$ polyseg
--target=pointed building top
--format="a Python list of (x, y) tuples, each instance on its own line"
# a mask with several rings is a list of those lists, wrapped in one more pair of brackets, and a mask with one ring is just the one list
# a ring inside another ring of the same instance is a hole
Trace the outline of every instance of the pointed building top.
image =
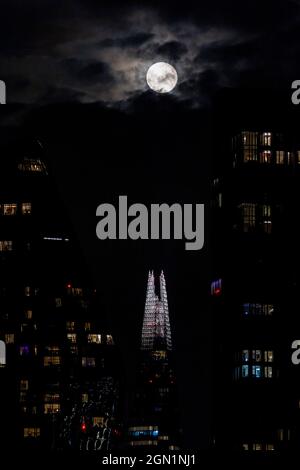
[(171, 334), (169, 318), (168, 304), (165, 279), (162, 270), (160, 274), (160, 299), (155, 292), (155, 284), (154, 273), (153, 271), (149, 271), (144, 315), (142, 333), (142, 339), (141, 350), (153, 350), (162, 349), (171, 350), (172, 348)]

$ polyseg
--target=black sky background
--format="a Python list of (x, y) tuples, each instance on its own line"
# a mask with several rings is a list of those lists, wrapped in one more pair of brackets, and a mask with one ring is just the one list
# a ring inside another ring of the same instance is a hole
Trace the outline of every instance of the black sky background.
[[(8, 103), (3, 124), (25, 123), (29, 133), (39, 136), (49, 157), (61, 193), (96, 283), (103, 294), (112, 325), (128, 366), (127, 381), (132, 380), (143, 312), (148, 269), (165, 270), (177, 354), (178, 372), (186, 441), (192, 447), (204, 448), (208, 445), (212, 414), (210, 405), (213, 337), (207, 303), (210, 277), (209, 234), (206, 227), (205, 248), (200, 252), (186, 252), (182, 242), (120, 241), (100, 242), (95, 235), (97, 205), (103, 202), (117, 203), (118, 195), (128, 195), (129, 203), (182, 202), (209, 204), (208, 178), (210, 173), (212, 140), (211, 121), (211, 101), (224, 86), (243, 89), (264, 88), (267, 95), (269, 90), (289, 89), (292, 81), (299, 78), (300, 28), (300, 10), (298, 1), (225, 1), (146, 2), (31, 0), (1, 0), (0, 55), (0, 78), (6, 82)], [(145, 80), (146, 69), (153, 63), (160, 60), (169, 61), (178, 70), (179, 82), (174, 92), (165, 96), (155, 94), (148, 89)]]

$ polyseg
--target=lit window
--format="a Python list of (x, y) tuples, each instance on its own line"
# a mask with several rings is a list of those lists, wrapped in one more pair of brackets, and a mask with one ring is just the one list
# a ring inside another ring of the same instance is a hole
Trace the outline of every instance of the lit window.
[(3, 214), (6, 215), (10, 216), (11, 215), (16, 215), (17, 213), (17, 204), (4, 204), (3, 207)]
[(84, 327), (85, 331), (90, 331), (91, 327), (91, 323), (89, 322), (85, 322)]
[(264, 354), (264, 358), (265, 362), (273, 362), (273, 351), (269, 350), (270, 351), (265, 351)]
[(60, 410), (60, 404), (58, 403), (45, 403), (44, 406), (44, 414), (51, 414), (58, 413)]
[(285, 164), (285, 152), (282, 150), (278, 151), (276, 151), (276, 164), (282, 165)]
[(271, 132), (264, 132), (261, 137), (261, 143), (263, 146), (267, 146), (270, 147), (272, 142), (272, 136)]
[(28, 356), (30, 352), (30, 350), (29, 345), (21, 345), (19, 349), (20, 355), (21, 356)]
[(167, 352), (165, 351), (153, 351), (152, 354), (153, 359), (158, 360), (166, 359), (167, 355)]
[(13, 242), (10, 240), (0, 240), (0, 252), (12, 251), (13, 247)]
[(254, 443), (253, 446), (253, 450), (257, 451), (261, 451), (262, 449), (262, 444), (258, 443)]
[(273, 376), (273, 368), (270, 366), (265, 366), (264, 370), (264, 374), (265, 378), (272, 378)]
[(272, 154), (270, 150), (265, 150), (261, 152), (260, 153), (260, 163), (269, 163), (267, 164), (271, 163), (271, 158)]
[(75, 331), (75, 322), (73, 321), (67, 321), (66, 323), (66, 327), (67, 331)]
[(73, 333), (69, 333), (71, 334), (67, 334), (67, 338), (69, 342), (74, 343), (76, 343), (77, 337), (77, 335)]
[(27, 391), (29, 387), (29, 383), (27, 379), (24, 379), (20, 380), (20, 390), (25, 391)]
[(248, 451), (249, 449), (249, 445), (247, 444), (242, 444), (242, 447), (244, 451)]
[(6, 346), (4, 342), (5, 341), (0, 340), (0, 368), (3, 367), (5, 367), (6, 363)]
[(31, 203), (29, 202), (25, 203), (22, 203), (21, 209), (22, 211), (22, 215), (30, 215), (31, 213)]
[(106, 337), (106, 341), (107, 345), (113, 345), (114, 343), (112, 335), (107, 335)]
[(27, 392), (25, 391), (20, 391), (19, 397), (19, 401), (20, 403), (24, 403), (27, 399)]
[(262, 358), (262, 351), (260, 350), (253, 350), (252, 353), (252, 360), (255, 362), (261, 362)]
[(47, 170), (45, 164), (38, 158), (31, 158), (25, 157), (18, 165), (18, 170), (20, 171), (27, 172), (40, 173), (47, 174)]
[(26, 286), (24, 289), (24, 295), (28, 297), (31, 295), (31, 288), (30, 286)]
[(47, 403), (52, 403), (59, 402), (60, 398), (60, 394), (58, 393), (53, 392), (49, 393), (46, 393), (44, 396), (44, 401)]
[(87, 339), (88, 339), (88, 343), (92, 343), (101, 344), (101, 335), (99, 334), (88, 334)]
[(292, 152), (288, 151), (286, 155), (287, 160), (287, 164), (290, 165), (292, 164), (293, 160), (292, 156)]
[(58, 298), (55, 298), (55, 306), (58, 308), (62, 306), (62, 300), (59, 296)]
[(28, 319), (32, 319), (32, 310), (26, 310), (25, 313), (25, 318)]
[(252, 203), (242, 203), (239, 207), (241, 208), (242, 214), (242, 222), (243, 230), (244, 232), (248, 232), (252, 231), (255, 227), (256, 223), (256, 204)]
[(243, 350), (242, 353), (242, 362), (249, 362), (249, 350)]
[(279, 429), (278, 432), (278, 439), (281, 441), (287, 440), (288, 442), (290, 439), (290, 429)]
[(260, 378), (262, 376), (261, 371), (262, 373), (261, 368), (261, 366), (254, 365), (256, 366), (252, 366), (252, 376), (256, 378)]
[(222, 279), (216, 279), (218, 280), (212, 281), (211, 286), (211, 295), (213, 296), (217, 296), (221, 295), (222, 291)]
[(92, 422), (93, 420), (93, 426), (104, 426), (105, 424), (106, 418), (104, 417), (93, 417)]
[(262, 208), (262, 221), (263, 231), (266, 233), (271, 233), (272, 229), (271, 213), (271, 209), (270, 205), (263, 205)]
[(88, 394), (87, 393), (83, 393), (82, 396), (82, 403), (87, 403), (88, 401)]
[(266, 444), (266, 451), (274, 451), (275, 449), (274, 450), (274, 445), (272, 444)]
[(95, 358), (91, 357), (82, 357), (82, 367), (94, 367), (96, 366), (96, 362)]
[(73, 287), (69, 284), (68, 283), (67, 288), (68, 294), (72, 294), (73, 296), (77, 296), (81, 297), (83, 294), (83, 289), (78, 287)]
[(253, 132), (245, 131), (242, 134), (243, 157), (243, 161), (246, 162), (253, 161), (257, 161), (257, 136), (258, 136), (257, 132)]
[(24, 430), (24, 438), (36, 438), (40, 437), (40, 428), (36, 427), (25, 427)]
[(249, 375), (249, 366), (247, 365), (243, 365), (242, 368), (242, 375), (243, 379), (244, 377), (248, 377)]
[(5, 334), (5, 343), (8, 344), (13, 344), (14, 342), (14, 334), (12, 333), (8, 333), (10, 334)]
[(61, 363), (61, 358), (58, 356), (45, 356), (44, 359), (44, 365), (45, 367), (52, 366), (59, 366)]

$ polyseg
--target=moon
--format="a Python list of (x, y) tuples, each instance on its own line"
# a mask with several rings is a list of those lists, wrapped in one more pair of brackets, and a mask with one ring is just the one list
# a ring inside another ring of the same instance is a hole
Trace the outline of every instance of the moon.
[(164, 62), (158, 62), (151, 65), (148, 70), (146, 76), (146, 80), (149, 88), (159, 93), (166, 93), (170, 92), (174, 89), (176, 85), (178, 80), (178, 76), (176, 70), (173, 66), (168, 63)]

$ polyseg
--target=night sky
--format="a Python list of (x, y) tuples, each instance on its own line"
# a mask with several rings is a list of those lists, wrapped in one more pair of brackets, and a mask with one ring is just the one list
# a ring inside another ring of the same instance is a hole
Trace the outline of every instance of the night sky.
[(226, 86), (283, 86), (297, 78), (300, 43), (300, 13), (298, 1), (241, 1), (235, 0), (223, 1), (145, 2), (86, 0), (61, 1), (57, 0), (29, 0), (25, 2), (14, 0), (1, 0), (0, 55), (1, 79), (8, 83), (8, 102), (37, 103), (49, 103), (74, 100), (84, 103), (101, 102), (103, 106), (132, 110), (142, 97), (147, 98), (148, 92), (144, 77), (147, 69), (154, 61), (165, 60), (175, 64), (179, 75), (179, 83), (171, 99), (189, 108), (202, 107), (217, 89)]
[[(96, 207), (103, 202), (117, 203), (119, 194), (128, 195), (129, 203), (202, 203), (209, 204), (209, 180), (212, 142), (211, 109), (212, 101), (223, 88), (238, 88), (244, 90), (262, 88), (268, 90), (289, 89), (292, 81), (300, 78), (299, 62), (300, 44), (300, 10), (298, 1), (249, 1), (145, 2), (33, 0), (2, 0), (0, 8), (0, 78), (7, 83), (7, 100), (4, 124), (23, 123), (29, 134), (39, 137), (44, 146), (61, 196), (66, 206), (66, 218), (70, 216), (95, 283), (103, 294), (106, 313), (120, 345), (127, 368), (127, 380), (131, 381), (134, 368), (144, 306), (148, 269), (164, 269), (169, 297), (170, 313), (177, 353), (177, 365), (186, 442), (191, 447), (206, 448), (212, 419), (210, 400), (211, 388), (213, 335), (208, 308), (208, 299), (210, 272), (209, 230), (206, 226), (205, 247), (199, 252), (186, 252), (181, 241), (100, 241), (95, 238)], [(178, 71), (178, 85), (172, 93), (161, 96), (149, 90), (144, 77), (148, 67), (156, 61), (170, 62)]]

